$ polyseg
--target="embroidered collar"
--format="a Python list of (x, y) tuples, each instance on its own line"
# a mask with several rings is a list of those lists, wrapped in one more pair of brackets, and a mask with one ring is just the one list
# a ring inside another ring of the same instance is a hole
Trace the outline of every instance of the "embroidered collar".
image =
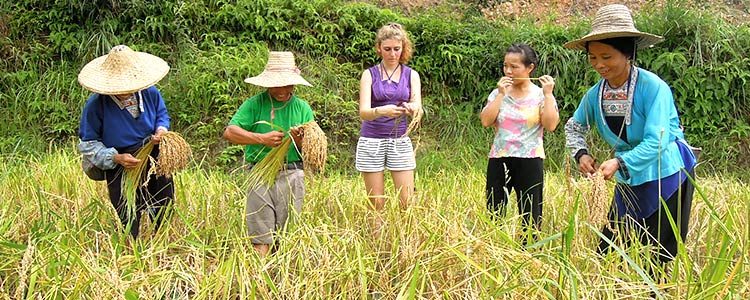
[[(627, 96), (625, 118), (625, 125), (630, 125), (631, 123), (633, 99), (634, 95), (634, 91), (637, 84), (638, 70), (635, 66), (631, 66), (630, 74), (629, 78), (625, 84), (627, 87)], [(604, 118), (604, 113), (602, 108), (602, 104), (604, 93), (605, 87), (609, 83), (604, 79), (602, 79), (599, 90), (598, 105), (600, 112), (601, 117)]]

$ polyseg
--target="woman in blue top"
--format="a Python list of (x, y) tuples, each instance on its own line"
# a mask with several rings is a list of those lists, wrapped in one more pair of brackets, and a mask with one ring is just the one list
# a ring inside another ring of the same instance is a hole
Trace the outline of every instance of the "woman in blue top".
[[(603, 228), (603, 234), (611, 241), (615, 235), (611, 228), (620, 228), (621, 233), (634, 230), (642, 243), (657, 247), (659, 261), (666, 262), (672, 260), (676, 254), (678, 242), (667, 217), (667, 213), (672, 217), (683, 241), (686, 237), (694, 187), (687, 177), (692, 176), (696, 160), (684, 138), (670, 88), (662, 79), (648, 71), (634, 66), (636, 51), (662, 41), (661, 37), (639, 31), (634, 27), (630, 11), (624, 5), (608, 5), (599, 9), (592, 27), (592, 32), (580, 39), (566, 43), (564, 47), (586, 51), (590, 64), (603, 78), (585, 94), (573, 116), (565, 125), (566, 145), (572, 152), (581, 172), (589, 176), (597, 172), (601, 173), (606, 180), (616, 178), (615, 196), (610, 211), (610, 226)], [(593, 124), (603, 138), (613, 148), (614, 156), (597, 166), (596, 161), (588, 151), (585, 135)], [(608, 252), (611, 243), (603, 238), (599, 246), (600, 253)], [(660, 197), (666, 202), (661, 204)]]
[[(95, 59), (83, 67), (78, 77), (79, 83), (87, 89), (93, 92), (85, 104), (80, 121), (78, 150), (82, 154), (85, 166), (93, 166), (102, 170), (105, 176), (96, 179), (107, 181), (109, 197), (123, 225), (135, 239), (138, 235), (141, 211), (146, 210), (158, 230), (166, 214), (165, 209), (173, 199), (174, 187), (172, 179), (151, 174), (147, 186), (138, 188), (136, 198), (136, 208), (135, 215), (130, 215), (121, 188), (121, 181), (123, 170), (135, 167), (140, 161), (132, 155), (143, 145), (150, 140), (157, 143), (170, 126), (170, 118), (160, 92), (153, 86), (169, 72), (169, 66), (165, 61), (153, 55), (141, 52), (135, 52), (123, 44), (112, 48), (108, 54)], [(157, 144), (150, 157), (157, 158), (159, 149)]]

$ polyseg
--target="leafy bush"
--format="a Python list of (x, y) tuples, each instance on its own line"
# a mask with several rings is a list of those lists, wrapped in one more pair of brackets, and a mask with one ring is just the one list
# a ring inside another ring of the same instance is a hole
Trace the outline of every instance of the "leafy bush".
[[(0, 151), (18, 148), (17, 136), (42, 141), (25, 143), (34, 146), (75, 136), (80, 108), (88, 93), (76, 83), (76, 74), (86, 62), (107, 52), (113, 45), (124, 43), (165, 58), (174, 69), (159, 85), (165, 96), (177, 130), (184, 132), (195, 148), (213, 158), (227, 146), (219, 137), (224, 126), (243, 99), (261, 91), (241, 81), (262, 71), (268, 49), (294, 51), (305, 76), (316, 86), (296, 90), (315, 108), (319, 122), (331, 140), (331, 158), (342, 165), (349, 164), (360, 126), (357, 111), (358, 80), (362, 70), (378, 62), (373, 47), (375, 31), (386, 22), (396, 21), (405, 25), (415, 43), (416, 53), (410, 65), (421, 74), (426, 115), (421, 133), (438, 145), (464, 139), (476, 151), (484, 151), (486, 140), (475, 116), (499, 77), (504, 51), (512, 43), (527, 42), (540, 53), (539, 73), (557, 77), (556, 93), (564, 122), (575, 109), (584, 91), (600, 78), (587, 63), (585, 54), (561, 48), (563, 43), (586, 33), (590, 27), (586, 20), (563, 27), (526, 21), (492, 22), (477, 16), (476, 9), (450, 14), (438, 8), (407, 16), (365, 3), (336, 0), (249, 0), (121, 1), (21, 0), (0, 3), (0, 89), (0, 113), (8, 129), (0, 137)], [(664, 43), (639, 53), (638, 64), (662, 76), (673, 89), (689, 141), (705, 147), (706, 136), (722, 146), (745, 142), (750, 138), (750, 106), (745, 86), (750, 78), (750, 25), (730, 25), (716, 16), (671, 1), (665, 7), (653, 8), (635, 16), (639, 29), (667, 37)], [(703, 157), (726, 160), (726, 165), (742, 155), (741, 147), (711, 147)], [(217, 155), (221, 164), (233, 164), (236, 147)], [(549, 145), (561, 147), (562, 135), (555, 132)], [(560, 161), (564, 151), (550, 148), (551, 158)]]

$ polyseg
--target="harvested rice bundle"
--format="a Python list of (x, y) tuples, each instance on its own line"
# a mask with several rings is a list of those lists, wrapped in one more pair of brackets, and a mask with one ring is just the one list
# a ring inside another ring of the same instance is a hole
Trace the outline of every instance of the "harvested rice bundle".
[(420, 109), (415, 110), (413, 114), (410, 122), (407, 127), (407, 129), (405, 133), (402, 137), (408, 136), (411, 132), (419, 128), (421, 124), (421, 120), (424, 112), (422, 108), (418, 108)]
[(327, 157), (327, 139), (325, 134), (315, 121), (311, 121), (300, 126), (303, 131), (303, 137), (301, 148), (301, 152), (305, 168), (317, 172), (322, 173), (324, 170)]
[(590, 223), (598, 227), (604, 226), (609, 224), (608, 216), (609, 208), (611, 202), (606, 185), (606, 181), (601, 173), (598, 172), (589, 178), (591, 185), (586, 197), (588, 209), (589, 219)]
[(189, 162), (192, 155), (192, 151), (190, 146), (182, 137), (178, 132), (168, 131), (162, 135), (159, 147), (159, 153), (156, 165), (156, 174), (162, 176), (169, 177), (176, 172), (185, 168)]
[(274, 147), (261, 161), (254, 165), (249, 174), (249, 183), (251, 188), (256, 188), (264, 185), (269, 187), (273, 185), (276, 177), (281, 169), (286, 159), (287, 153), (292, 142), (291, 137), (285, 137), (279, 146)]
[[(135, 212), (136, 206), (136, 192), (140, 186), (145, 186), (148, 182), (149, 175), (155, 171), (153, 167), (153, 160), (150, 155), (154, 147), (154, 143), (148, 142), (139, 149), (133, 156), (141, 161), (134, 167), (129, 169), (124, 169), (121, 181), (121, 190), (126, 200), (127, 209), (131, 214)], [(152, 167), (147, 170), (146, 166), (150, 160), (152, 164)]]

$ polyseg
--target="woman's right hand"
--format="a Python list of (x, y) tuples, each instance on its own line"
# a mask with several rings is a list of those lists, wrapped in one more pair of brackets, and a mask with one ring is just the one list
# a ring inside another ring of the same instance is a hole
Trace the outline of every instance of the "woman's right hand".
[(386, 116), (386, 117), (395, 118), (401, 116), (405, 114), (409, 114), (407, 108), (390, 104), (388, 105), (380, 106), (375, 108), (377, 117)]
[(141, 160), (136, 158), (129, 153), (125, 153), (121, 154), (115, 154), (113, 158), (114, 162), (121, 165), (126, 169), (130, 169), (136, 167), (137, 165)]
[(578, 166), (579, 164), (579, 171), (583, 173), (588, 177), (590, 177), (594, 175), (597, 169), (595, 165), (595, 159), (591, 156), (587, 154), (583, 154), (579, 159)]
[(508, 77), (509, 76), (504, 76), (499, 80), (497, 84), (497, 88), (499, 92), (499, 94), (503, 96), (507, 94), (508, 90), (508, 89), (512, 84), (512, 78)]

